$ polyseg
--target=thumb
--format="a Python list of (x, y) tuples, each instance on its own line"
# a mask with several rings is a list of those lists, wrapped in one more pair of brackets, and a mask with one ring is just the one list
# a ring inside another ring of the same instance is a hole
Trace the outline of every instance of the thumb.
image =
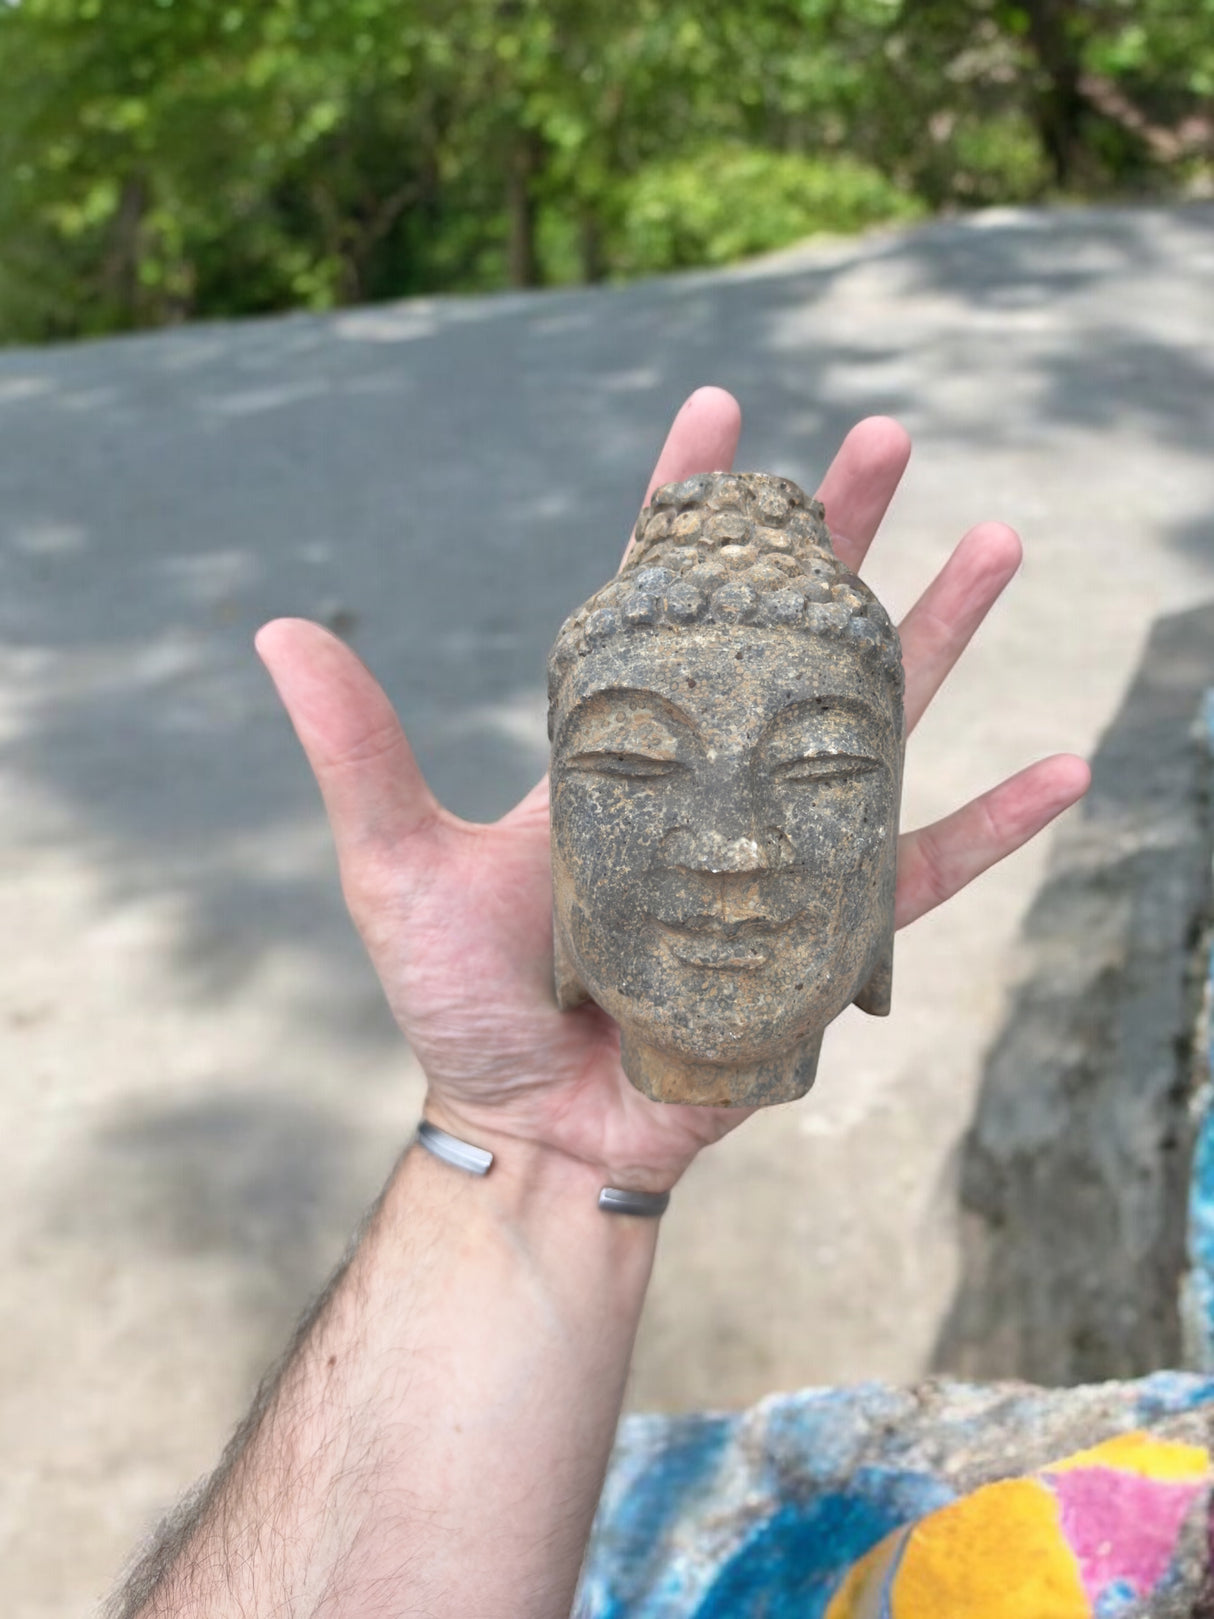
[(433, 827), (443, 812), (427, 786), (388, 698), (362, 661), (330, 632), (304, 619), (279, 619), (262, 627), (254, 643), (285, 707), (320, 787), (345, 878), (350, 875), (349, 864), (365, 854), (394, 850), (416, 834)]

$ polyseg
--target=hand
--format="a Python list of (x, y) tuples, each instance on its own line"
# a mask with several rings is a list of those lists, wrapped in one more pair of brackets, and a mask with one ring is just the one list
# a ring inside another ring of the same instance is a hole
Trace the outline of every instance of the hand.
[[(427, 1115), (453, 1132), (496, 1150), (503, 1139), (522, 1138), (592, 1164), (610, 1184), (657, 1190), (671, 1186), (700, 1148), (742, 1122), (747, 1110), (653, 1104), (633, 1089), (620, 1068), (616, 1025), (595, 1006), (558, 1013), (553, 992), (547, 781), (492, 826), (467, 823), (448, 813), (429, 792), (388, 699), (359, 658), (323, 628), (301, 620), (278, 620), (264, 627), (256, 642), (317, 777), (334, 834), (345, 896), (393, 1011), (429, 1078)], [(932, 826), (903, 835), (899, 850), (897, 921), (901, 927), (952, 896), (989, 866), (1026, 842), (1085, 792), (1090, 775), (1082, 759), (1061, 755), (1038, 762)], [(970, 531), (901, 625), (906, 681), (906, 726), (910, 733), (1021, 560), (1020, 542), (1010, 528), (988, 522)], [(818, 490), (840, 559), (857, 571), (909, 460), (909, 439), (894, 421), (872, 417), (849, 433)], [(704, 388), (690, 397), (674, 422), (648, 487), (731, 466), (741, 426), (738, 404), (720, 389)]]

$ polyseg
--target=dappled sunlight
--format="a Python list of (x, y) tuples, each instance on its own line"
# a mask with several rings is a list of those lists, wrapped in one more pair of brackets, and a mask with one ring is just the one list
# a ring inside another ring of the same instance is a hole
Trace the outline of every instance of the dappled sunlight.
[[(543, 765), (542, 661), (557, 624), (615, 566), (670, 411), (693, 386), (711, 378), (735, 389), (748, 414), (742, 464), (770, 466), (811, 485), (850, 422), (872, 410), (901, 414), (922, 438), (907, 498), (948, 498), (917, 548), (877, 547), (874, 576), (894, 607), (906, 607), (965, 519), (991, 516), (1016, 482), (1010, 518), (1026, 527), (1030, 570), (1059, 538), (1034, 533), (1027, 466), (1011, 480), (1000, 457), (1039, 457), (1055, 531), (1160, 487), (1190, 566), (1211, 560), (1200, 517), (1214, 499), (1206, 451), (1214, 424), (1214, 365), (1190, 268), (1214, 252), (1214, 210), (1197, 208), (1056, 213), (1013, 210), (787, 251), (764, 263), (593, 292), (444, 299), (169, 333), (0, 358), (0, 429), (6, 449), (0, 522), (0, 618), (9, 647), (7, 708), (21, 717), (4, 762), (60, 803), (96, 858), (111, 898), (164, 883), (186, 906), (178, 948), (184, 977), (200, 941), (247, 961), (272, 943), (278, 912), (238, 847), (319, 814), (294, 744), (249, 645), (259, 623), (280, 613), (319, 618), (345, 634), (387, 684), (434, 788), (460, 813), (489, 820), (525, 791)], [(325, 921), (305, 931), (321, 958), (348, 950), (322, 843), (310, 881)], [(1078, 465), (1112, 432), (1119, 450), (1094, 487)], [(1172, 278), (1169, 298), (1131, 295), (1124, 276)], [(69, 401), (103, 389), (114, 408), (80, 414)], [(1073, 496), (1058, 480), (1056, 445), (1078, 471)], [(1151, 591), (1168, 595), (1164, 565)], [(911, 533), (929, 517), (912, 506)]]
[[(272, 1351), (287, 1315), (406, 1136), (422, 1087), (346, 915), (318, 794), (251, 641), (266, 620), (288, 614), (326, 622), (364, 658), (396, 704), (427, 781), (457, 815), (491, 822), (532, 787), (546, 764), (544, 658), (560, 622), (615, 570), (672, 414), (705, 381), (731, 388), (746, 412), (739, 466), (782, 472), (811, 490), (857, 417), (889, 412), (914, 431), (917, 453), (865, 573), (893, 612), (906, 611), (967, 527), (1001, 517), (1022, 531), (1027, 561), (908, 749), (906, 824), (934, 819), (1042, 754), (1091, 747), (1117, 706), (1153, 618), (1214, 597), (1214, 321), (1209, 302), (1214, 212), (1194, 209), (1008, 214), (798, 248), (746, 266), (591, 291), (448, 299), (212, 326), (0, 356), (0, 918), (15, 947), (0, 998), (0, 1045), (11, 1080), (10, 1274), (30, 1309), (23, 1347), (88, 1309), (130, 1353), (56, 1362), (39, 1389), (74, 1412), (83, 1388), (129, 1429), (150, 1376), (169, 1407), (184, 1356), (213, 1430), (236, 1414), (230, 1375), (205, 1333), (238, 1345), (239, 1376)], [(796, 1115), (776, 1109), (698, 1163), (671, 1209), (634, 1387), (640, 1402), (745, 1399), (773, 1385), (922, 1371), (947, 1313), (958, 1262), (954, 1148), (970, 1121), (986, 1046), (998, 1028), (1016, 931), (1045, 859), (1030, 847), (913, 928), (897, 951), (892, 1018), (838, 1020), (815, 1093)], [(115, 1296), (109, 1277), (152, 1276)], [(856, 1184), (886, 1191), (857, 1211)], [(772, 1337), (773, 1292), (787, 1321)]]

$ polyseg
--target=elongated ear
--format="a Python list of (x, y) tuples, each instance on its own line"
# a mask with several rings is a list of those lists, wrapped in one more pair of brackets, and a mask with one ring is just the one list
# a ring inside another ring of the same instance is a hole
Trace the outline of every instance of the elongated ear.
[(570, 1010), (588, 1002), (591, 998), (579, 979), (563, 941), (558, 923), (554, 917), (554, 978), (557, 1003), (560, 1010)]
[(871, 975), (854, 999), (854, 1005), (873, 1016), (888, 1016), (891, 1009), (893, 953), (893, 937), (891, 933)]

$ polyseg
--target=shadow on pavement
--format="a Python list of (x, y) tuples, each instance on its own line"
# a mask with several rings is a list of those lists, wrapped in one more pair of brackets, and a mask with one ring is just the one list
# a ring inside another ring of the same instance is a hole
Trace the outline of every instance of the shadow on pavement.
[[(295, 612), (337, 624), (393, 692), (432, 785), (461, 814), (490, 819), (517, 799), (543, 768), (543, 661), (556, 626), (615, 563), (671, 410), (694, 385), (714, 379), (746, 401), (749, 422), (743, 454), (811, 483), (860, 411), (916, 415), (916, 382), (990, 366), (981, 314), (1037, 399), (1030, 410), (998, 394), (945, 424), (962, 444), (1117, 421), (1204, 455), (1214, 438), (1214, 367), (1182, 340), (1150, 342), (1101, 325), (1056, 334), (1014, 324), (1018, 314), (1047, 315), (1070, 297), (1151, 269), (1154, 215), (1115, 211), (998, 216), (849, 245), (828, 262), (750, 267), (731, 277), (689, 276), (613, 290), (411, 303), (325, 317), (292, 317), (0, 356), (0, 636), (17, 706), (0, 758), (51, 810), (28, 834), (84, 845), (114, 903), (155, 890), (181, 902), (180, 969), (199, 996), (221, 998), (270, 940), (289, 931), (353, 984), (365, 970), (350, 942), (332, 877), (314, 845), (316, 811), (307, 775), (249, 647), (259, 622)], [(895, 273), (907, 289), (942, 297), (897, 346), (879, 323), (870, 344), (835, 339), (815, 312), (841, 274)], [(1198, 254), (1214, 254), (1214, 208), (1168, 215)], [(391, 1025), (361, 1015), (350, 1036), (383, 1040)], [(1211, 537), (1193, 532), (1182, 543), (1208, 558)], [(979, 326), (957, 327), (962, 307)]]
[(210, 1264), (222, 1278), (222, 1313), (214, 1307), (207, 1328), (231, 1340), (231, 1322), (240, 1320), (250, 1359), (244, 1377), (251, 1387), (264, 1369), (267, 1353), (285, 1338), (303, 1303), (320, 1287), (362, 1214), (360, 1144), (351, 1125), (330, 1110), (259, 1091), (251, 1080), (242, 1088), (229, 1078), (157, 1107), (128, 1106), (90, 1139), (88, 1153), (64, 1174), (41, 1222), (41, 1237), (60, 1248), (102, 1252), (134, 1278), (150, 1257), (162, 1256), (202, 1276)]
[[(0, 353), (0, 764), (23, 806), (11, 843), (83, 857), (110, 912), (152, 897), (173, 910), (176, 982), (202, 1005), (220, 1008), (283, 941), (314, 959), (331, 994), (302, 974), (296, 1016), (357, 1048), (387, 1050), (400, 1039), (345, 916), (310, 776), (250, 646), (257, 625), (281, 613), (328, 621), (350, 640), (394, 697), (431, 785), (455, 810), (478, 820), (503, 813), (544, 769), (544, 658), (560, 619), (614, 568), (672, 410), (706, 380), (732, 388), (748, 410), (740, 463), (778, 469), (811, 486), (858, 415), (889, 411), (918, 426), (923, 390), (935, 390), (931, 431), (950, 448), (1048, 442), (1063, 430), (1116, 424), (1205, 458), (1214, 439), (1214, 365), (1181, 327), (1152, 339), (1117, 325), (1118, 301), (1082, 302), (1154, 272), (1156, 214), (1117, 210), (951, 222), (716, 275), (679, 277), (614, 290), (426, 301), (334, 315), (221, 325), (53, 350)], [(81, 1169), (88, 1196), (64, 1218), (81, 1221), (105, 1188), (124, 1187), (105, 1219), (184, 1253), (221, 1248), (294, 1301), (316, 1281), (319, 1233), (341, 1228), (351, 1211), (324, 1206), (325, 1186), (348, 1187), (341, 1124), (274, 1099), (262, 1085), (237, 1104), (230, 1075), (221, 1090), (112, 1120)], [(876, 277), (872, 331), (838, 332), (824, 309), (840, 277)], [(1193, 261), (1214, 259), (1214, 208), (1167, 213)], [(1003, 1070), (995, 1066), (965, 1174), (967, 1202), (986, 1210), (976, 1171)], [(1173, 541), (1205, 564), (1213, 560), (1211, 532), (1196, 523)], [(1034, 1253), (1044, 1297), (1057, 1282), (1045, 1230)], [(1127, 1373), (1157, 1362), (1153, 1344), (1127, 1350)], [(1058, 1174), (1069, 1174), (1065, 1140), (1043, 1153)], [(892, 287), (916, 302), (913, 322), (902, 327)], [(972, 1279), (957, 1304), (957, 1321), (971, 1321)], [(1007, 1298), (1036, 1282), (1006, 1270)], [(1017, 1348), (1015, 1370), (1047, 1364)]]

